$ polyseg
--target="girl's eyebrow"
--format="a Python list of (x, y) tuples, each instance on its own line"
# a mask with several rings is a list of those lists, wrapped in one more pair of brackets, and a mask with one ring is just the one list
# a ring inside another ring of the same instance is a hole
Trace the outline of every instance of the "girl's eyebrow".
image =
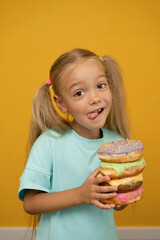
[(98, 78), (105, 77), (106, 79), (106, 75), (104, 74), (100, 75), (96, 78)]
[(70, 90), (77, 85), (83, 84), (81, 83), (83, 82), (79, 81), (74, 83), (69, 87), (69, 91)]

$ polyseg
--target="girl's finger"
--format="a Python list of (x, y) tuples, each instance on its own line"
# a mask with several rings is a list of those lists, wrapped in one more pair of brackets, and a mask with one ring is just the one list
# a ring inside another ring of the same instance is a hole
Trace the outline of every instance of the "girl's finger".
[(97, 177), (98, 173), (99, 175), (100, 169), (99, 167), (93, 171), (89, 176), (88, 179), (91, 179)]
[(100, 176), (102, 177), (97, 177), (94, 179), (94, 183), (98, 185), (98, 184), (110, 181), (110, 177), (108, 176)]
[(96, 201), (95, 200), (94, 205), (99, 208), (108, 210), (115, 207), (115, 204), (104, 204), (98, 201)]
[(123, 205), (115, 205), (115, 207), (119, 208)]
[(97, 186), (96, 189), (97, 192), (101, 193), (105, 193), (116, 192), (118, 190), (117, 187), (113, 186)]
[(95, 199), (100, 201), (103, 200), (111, 199), (116, 197), (117, 195), (117, 193), (115, 192), (111, 192), (113, 193), (105, 193), (107, 194), (103, 193), (104, 194), (100, 193), (95, 194)]

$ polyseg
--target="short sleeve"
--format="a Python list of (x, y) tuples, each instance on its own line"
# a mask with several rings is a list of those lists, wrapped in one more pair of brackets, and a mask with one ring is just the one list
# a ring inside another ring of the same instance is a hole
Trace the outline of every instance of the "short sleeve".
[(20, 185), (18, 193), (18, 196), (21, 201), (23, 201), (26, 189), (31, 189), (43, 191), (47, 192), (51, 192), (52, 187), (51, 185), (51, 181), (53, 173), (53, 156), (50, 137), (47, 133), (43, 133), (36, 141), (33, 146), (30, 153), (26, 166), (22, 175), (20, 179)]

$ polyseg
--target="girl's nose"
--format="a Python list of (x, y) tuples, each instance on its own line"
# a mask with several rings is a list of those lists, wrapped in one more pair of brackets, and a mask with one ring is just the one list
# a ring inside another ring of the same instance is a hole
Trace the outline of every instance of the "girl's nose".
[(90, 105), (95, 104), (99, 102), (100, 102), (100, 98), (98, 94), (99, 93), (93, 92), (89, 95), (89, 103)]

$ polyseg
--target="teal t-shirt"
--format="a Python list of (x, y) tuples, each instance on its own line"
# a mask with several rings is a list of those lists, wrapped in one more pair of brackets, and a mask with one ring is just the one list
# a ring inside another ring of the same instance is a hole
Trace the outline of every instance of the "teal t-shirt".
[[(38, 138), (32, 148), (24, 171), (20, 179), (19, 195), (19, 199), (23, 201), (25, 189), (34, 189), (49, 192), (57, 192), (81, 186), (89, 175), (99, 166), (99, 160), (97, 156), (97, 150), (100, 145), (106, 142), (122, 139), (120, 136), (105, 128), (102, 128), (103, 136), (102, 138), (93, 140), (84, 138), (80, 136), (73, 130), (68, 130), (62, 135), (59, 134), (52, 130), (44, 133)], [(106, 240), (117, 240), (117, 234), (112, 209), (108, 210), (100, 209), (93, 205), (83, 204), (84, 205), (77, 206), (52, 213), (46, 214), (42, 214), (37, 233), (36, 240)]]

